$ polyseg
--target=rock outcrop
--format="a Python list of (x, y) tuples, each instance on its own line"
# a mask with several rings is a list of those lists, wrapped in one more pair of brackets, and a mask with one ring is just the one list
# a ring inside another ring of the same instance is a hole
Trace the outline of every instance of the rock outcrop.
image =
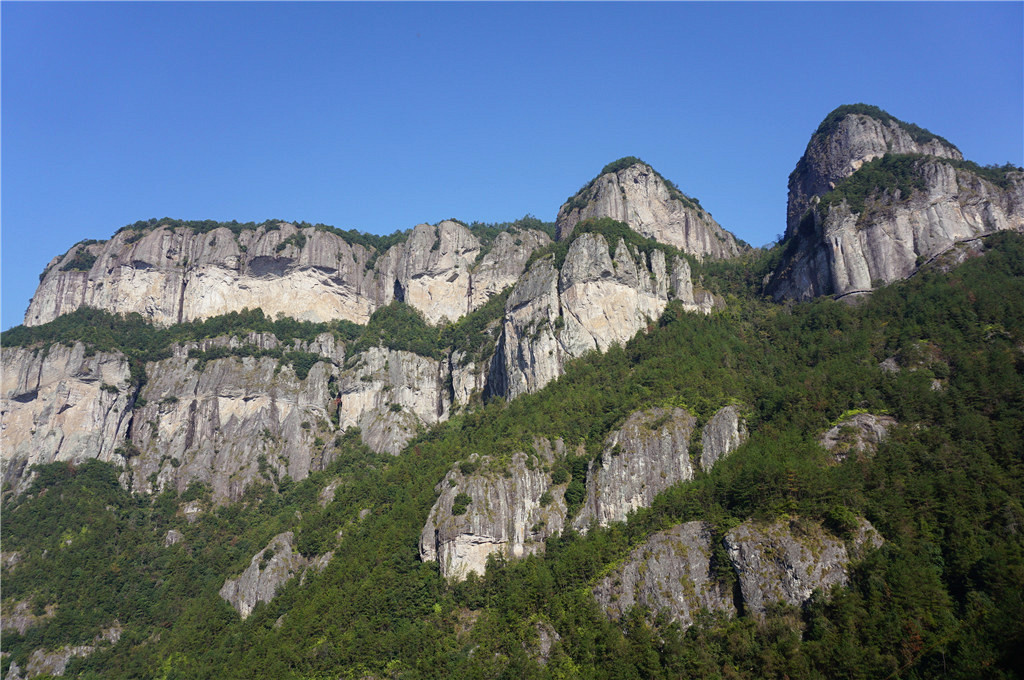
[(896, 425), (896, 419), (886, 416), (880, 416), (868, 413), (859, 413), (844, 419), (821, 435), (819, 441), (835, 462), (841, 462), (852, 454), (860, 456), (869, 456), (875, 453), (879, 444), (883, 441), (892, 427)]
[(281, 586), (310, 568), (322, 571), (333, 556), (329, 553), (315, 558), (306, 558), (294, 551), (292, 532), (285, 532), (274, 537), (265, 548), (254, 555), (245, 571), (235, 579), (228, 579), (219, 591), (220, 596), (231, 604), (244, 620), (250, 615), (257, 604), (271, 601)]
[(64, 461), (77, 463), (96, 458), (106, 462), (121, 462), (118, 451), (129, 429), (132, 397), (129, 384), (130, 375), (129, 364), (122, 354), (104, 352), (92, 353), (80, 342), (73, 346), (53, 345), (47, 349), (3, 348), (0, 352), (0, 423), (4, 440), (2, 460), (3, 482), (21, 492), (29, 480), (26, 470), (30, 465)]
[(654, 408), (632, 414), (621, 427), (608, 435), (598, 462), (591, 462), (587, 475), (585, 503), (572, 525), (578, 530), (585, 531), (593, 522), (603, 527), (618, 521), (625, 521), (629, 512), (641, 507), (649, 507), (658, 493), (679, 482), (693, 479), (694, 470), (689, 453), (690, 440), (697, 419), (681, 408)]
[(696, 521), (678, 525), (668, 530), (656, 533), (632, 552), (622, 565), (598, 582), (593, 589), (594, 596), (610, 618), (620, 618), (633, 606), (647, 607), (653, 616), (664, 610), (685, 629), (693, 625), (696, 614), (703, 609), (723, 612), (729, 615), (735, 615), (731, 589), (712, 573), (712, 530), (706, 523)]
[(566, 512), (563, 485), (552, 487), (550, 474), (542, 469), (550, 460), (540, 448), (535, 454), (515, 453), (507, 464), (474, 454), (468, 461), (453, 467), (436, 488), (440, 495), (431, 510), (420, 537), (420, 556), (423, 561), (438, 561), (442, 577), (461, 581), (471, 572), (484, 573), (488, 556), (494, 553), (508, 557), (520, 557), (542, 550), (547, 537), (562, 531)]
[(80, 243), (49, 263), (26, 314), (25, 325), (38, 325), (84, 306), (120, 313), (136, 312), (152, 322), (163, 325), (203, 319), (247, 308), (260, 309), (271, 318), (281, 314), (302, 320), (321, 321), (344, 319), (364, 325), (373, 311), (397, 299), (418, 308), (432, 324), (446, 318), (453, 321), (486, 302), (488, 298), (512, 283), (521, 273), (532, 250), (551, 242), (545, 234), (528, 228), (500, 234), (489, 253), (467, 227), (450, 220), (436, 225), (417, 225), (406, 240), (381, 254), (359, 244), (352, 244), (335, 231), (280, 222), (236, 231), (223, 226), (206, 232), (187, 226), (123, 229), (108, 241)]
[(659, 317), (670, 299), (680, 299), (688, 310), (709, 313), (714, 303), (709, 294), (694, 295), (688, 263), (680, 258), (673, 258), (671, 274), (663, 251), (639, 252), (619, 240), (612, 255), (604, 235), (583, 232), (572, 241), (560, 271), (551, 257), (538, 259), (513, 288), (506, 303), (501, 339), (487, 389), (509, 399), (538, 390), (562, 373), (566, 362), (594, 350), (605, 352), (613, 343), (623, 344)]
[[(781, 520), (771, 523), (748, 521), (729, 532), (725, 538), (725, 546), (739, 579), (744, 609), (753, 616), (763, 618), (768, 605), (779, 601), (792, 605), (801, 605), (809, 599), (816, 588), (826, 591), (834, 585), (846, 585), (848, 577), (847, 571), (851, 558), (843, 541), (827, 532), (820, 525), (804, 520), (788, 521)], [(860, 550), (864, 542), (880, 543), (880, 536), (864, 519), (854, 542), (855, 549)]]
[(741, 249), (734, 236), (719, 226), (697, 201), (684, 195), (648, 165), (637, 159), (623, 159), (606, 167), (604, 171), (565, 203), (560, 209), (556, 221), (556, 233), (559, 240), (567, 239), (579, 223), (590, 218), (608, 217), (626, 223), (636, 232), (700, 258), (724, 259), (738, 255)]
[[(312, 341), (283, 345), (270, 333), (251, 333), (246, 336), (221, 337), (173, 346), (169, 358), (145, 364), (148, 380), (139, 391), (132, 385), (128, 359), (119, 353), (90, 353), (82, 343), (71, 347), (53, 345), (46, 349), (4, 348), (2, 355), (2, 393), (0, 419), (3, 429), (3, 480), (19, 492), (28, 487), (30, 466), (58, 461), (102, 460), (124, 466), (121, 482), (132, 491), (149, 493), (172, 487), (181, 493), (194, 481), (209, 485), (215, 503), (238, 499), (251, 483), (290, 477), (298, 481), (329, 464), (335, 453), (334, 440), (340, 430), (357, 427), (365, 444), (377, 451), (397, 454), (418, 431), (447, 419), (452, 405), (447, 362), (374, 346), (352, 358), (345, 369), (345, 347), (326, 332)], [(276, 357), (288, 350), (320, 357), (301, 377), (289, 362)]]
[(745, 442), (747, 438), (747, 429), (739, 407), (730, 405), (719, 409), (705, 425), (702, 430), (701, 439), (702, 448), (700, 462), (701, 469), (706, 472), (710, 471), (716, 462), (726, 456)]
[(803, 155), (789, 179), (789, 198), (787, 208), (787, 236), (794, 234), (814, 198), (823, 196), (867, 163), (888, 153), (901, 154), (917, 154), (962, 160), (962, 153), (949, 142), (918, 127), (902, 122), (876, 107), (854, 105), (840, 107), (829, 114), (812, 136)]
[(765, 288), (775, 299), (807, 299), (822, 295), (840, 296), (868, 292), (881, 285), (909, 277), (921, 267), (958, 244), (1002, 230), (1024, 231), (1024, 173), (1007, 167), (991, 173), (963, 161), (958, 150), (932, 134), (894, 119), (883, 112), (855, 113), (842, 108), (831, 114), (814, 135), (790, 180), (786, 252)]

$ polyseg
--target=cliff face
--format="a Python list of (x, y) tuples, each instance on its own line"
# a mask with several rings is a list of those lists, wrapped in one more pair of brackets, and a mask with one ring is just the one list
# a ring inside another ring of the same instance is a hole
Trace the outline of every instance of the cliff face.
[(869, 291), (879, 285), (909, 277), (927, 262), (961, 242), (1002, 230), (1024, 231), (1024, 172), (1005, 171), (1000, 179), (980, 174), (976, 166), (963, 163), (958, 150), (917, 127), (917, 142), (904, 124), (861, 114), (849, 114), (823, 125), (824, 130), (815, 134), (790, 180), (786, 253), (766, 288), (775, 299), (807, 299), (822, 295), (843, 295)]
[(224, 227), (202, 234), (188, 227), (158, 227), (148, 231), (124, 230), (105, 242), (76, 246), (50, 263), (26, 312), (25, 325), (39, 325), (85, 305), (117, 313), (137, 312), (150, 321), (164, 325), (207, 318), (246, 308), (261, 308), (269, 318), (281, 314), (310, 322), (344, 319), (364, 325), (374, 310), (399, 298), (420, 310), (431, 323), (456, 319), (478, 307), (518, 277), (532, 250), (551, 241), (544, 233), (526, 229), (499, 236), (489, 254), (476, 262), (484, 247), (468, 228), (447, 220), (436, 227), (424, 224), (414, 228), (408, 240), (381, 254), (369, 268), (374, 252), (333, 232), (281, 223), (274, 228), (264, 226), (235, 233)]
[(558, 240), (566, 240), (580, 222), (590, 218), (608, 217), (628, 224), (634, 231), (700, 258), (724, 259), (738, 255), (740, 248), (734, 236), (720, 226), (692, 199), (688, 198), (668, 183), (647, 164), (637, 161), (629, 166), (603, 173), (580, 191), (560, 208), (556, 222)]
[(789, 198), (787, 208), (787, 236), (794, 234), (813, 198), (822, 196), (835, 188), (837, 183), (853, 174), (865, 163), (888, 153), (903, 154), (917, 154), (962, 160), (962, 155), (957, 148), (937, 136), (918, 133), (910, 126), (880, 112), (873, 115), (869, 113), (842, 113), (846, 110), (855, 111), (854, 107), (841, 107), (829, 115), (810, 140), (803, 156), (789, 179)]
[(673, 259), (671, 274), (663, 252), (656, 250), (648, 254), (633, 251), (620, 239), (611, 256), (605, 236), (592, 233), (580, 234), (571, 244), (559, 272), (550, 257), (537, 261), (515, 286), (507, 300), (496, 366), (500, 374), (491, 378), (491, 390), (510, 399), (525, 393), (535, 392), (562, 373), (565, 363), (592, 350), (605, 351), (614, 343), (624, 343), (661, 315), (671, 296), (681, 300), (687, 309), (709, 313), (714, 303), (708, 294), (694, 295), (688, 264), (682, 259)]
[(655, 409), (633, 413), (620, 428), (607, 436), (599, 463), (591, 463), (587, 474), (586, 499), (583, 507), (573, 523), (574, 528), (584, 531), (594, 522), (601, 526), (626, 520), (628, 513), (638, 508), (650, 506), (658, 493), (679, 482), (693, 479), (694, 470), (688, 450), (696, 419), (681, 408)]
[(563, 485), (551, 489), (551, 477), (542, 467), (551, 460), (540, 450), (534, 454), (516, 453), (507, 464), (474, 454), (466, 463), (454, 466), (436, 488), (440, 495), (430, 512), (420, 538), (420, 556), (423, 561), (437, 561), (444, 578), (462, 580), (471, 570), (483, 576), (487, 558), (492, 552), (518, 558), (543, 549), (545, 538), (562, 531), (566, 512)]
[(744, 420), (738, 407), (731, 405), (718, 410), (706, 424), (702, 430), (701, 443), (702, 447), (700, 462), (701, 469), (706, 472), (710, 471), (717, 461), (726, 456), (745, 442), (748, 434)]
[[(126, 358), (118, 353), (87, 354), (85, 346), (52, 346), (48, 352), (17, 348), (2, 350), (3, 390), (0, 405), (4, 439), (3, 480), (20, 490), (29, 482), (28, 466), (62, 460), (78, 462), (94, 458), (124, 466), (123, 485), (146, 494), (171, 487), (181, 492), (194, 481), (209, 485), (216, 503), (237, 499), (251, 483), (289, 476), (299, 481), (332, 461), (336, 434), (350, 427), (360, 427), (362, 440), (376, 451), (397, 454), (419, 429), (448, 419), (451, 405), (446, 362), (377, 347), (356, 355), (345, 369), (345, 348), (326, 332), (311, 342), (284, 346), (270, 333), (252, 333), (245, 337), (223, 337), (173, 347), (171, 358), (145, 364), (148, 381), (135, 395)], [(265, 350), (303, 351), (320, 357), (301, 378), (291, 364), (270, 356), (243, 356)], [(216, 349), (237, 355), (205, 360), (202, 353)]]
[(712, 530), (706, 523), (695, 521), (675, 526), (668, 530), (656, 533), (631, 553), (622, 565), (595, 585), (593, 592), (599, 604), (611, 618), (621, 618), (632, 606), (646, 606), (654, 614), (664, 610), (685, 629), (693, 625), (696, 614), (702, 609), (735, 615), (731, 589), (712, 573)]
[(297, 575), (304, 574), (306, 569), (313, 568), (319, 571), (323, 570), (332, 557), (330, 553), (317, 557), (308, 559), (294, 551), (292, 532), (285, 532), (274, 537), (265, 548), (254, 555), (245, 571), (236, 578), (226, 580), (218, 594), (233, 606), (244, 620), (252, 612), (256, 604), (272, 600), (279, 588)]
[(72, 347), (53, 345), (48, 351), (22, 348), (3, 348), (0, 378), (0, 417), (4, 441), (2, 463), (3, 481), (20, 490), (27, 466), (58, 461), (80, 462), (93, 458), (108, 462), (120, 462), (122, 458), (117, 452), (128, 431), (130, 421), (129, 364), (119, 353), (88, 353), (84, 345), (78, 342)]

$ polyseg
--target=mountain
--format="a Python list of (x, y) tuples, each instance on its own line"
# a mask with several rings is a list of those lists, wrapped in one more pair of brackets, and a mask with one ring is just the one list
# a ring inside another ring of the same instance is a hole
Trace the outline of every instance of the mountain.
[(625, 157), (605, 166), (599, 174), (560, 207), (556, 221), (556, 235), (559, 240), (565, 240), (580, 223), (588, 219), (605, 217), (626, 223), (635, 232), (664, 244), (675, 247), (698, 258), (722, 259), (736, 256), (744, 249), (733, 235), (722, 228), (700, 204), (697, 199), (687, 196), (673, 183), (663, 177), (649, 165), (634, 157)]
[(1016, 167), (984, 168), (963, 160), (961, 153), (945, 140), (917, 126), (902, 122), (876, 107), (856, 105), (837, 108), (822, 122), (790, 177), (785, 254), (765, 289), (776, 299), (808, 299), (822, 295), (840, 296), (865, 292), (911, 275), (923, 264), (981, 236), (1004, 230), (1024, 231), (1024, 173)]
[[(252, 224), (152, 220), (124, 227), (106, 242), (81, 242), (49, 264), (23, 325), (0, 335), (2, 454), (0, 678), (264, 678), (1019, 677), (1024, 671), (1024, 506), (1024, 238), (1018, 225), (1020, 169), (973, 166), (944, 140), (870, 106), (837, 108), (816, 132), (790, 184), (791, 214), (800, 213), (781, 244), (752, 250), (718, 227), (699, 204), (634, 157), (611, 163), (548, 223), (530, 217), (496, 226), (445, 221), (382, 237), (281, 220)], [(829, 244), (842, 233), (859, 245), (873, 280), (854, 306), (835, 298), (841, 261)], [(904, 261), (912, 241), (913, 269), (880, 264)]]

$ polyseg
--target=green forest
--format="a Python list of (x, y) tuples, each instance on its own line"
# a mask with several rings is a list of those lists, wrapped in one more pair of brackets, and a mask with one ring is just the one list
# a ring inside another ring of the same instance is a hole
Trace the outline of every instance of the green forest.
[[(27, 494), (3, 490), (2, 550), (20, 552), (24, 561), (3, 571), (3, 601), (30, 601), (35, 615), (53, 614), (25, 632), (4, 631), (0, 673), (26, 665), (31, 649), (90, 644), (115, 619), (124, 629), (119, 642), (68, 662), (64, 677), (89, 679), (580, 678), (1015, 678), (1024, 676), (1024, 236), (1004, 232), (985, 239), (985, 253), (949, 271), (933, 265), (854, 304), (823, 298), (800, 304), (774, 304), (761, 295), (760, 278), (779, 260), (781, 245), (729, 262), (693, 263), (694, 281), (726, 302), (709, 316), (686, 313), (678, 302), (628, 343), (572, 361), (561, 379), (516, 400), (492, 399), (422, 433), (398, 456), (378, 455), (362, 445), (355, 430), (337, 434), (334, 463), (302, 480), (250, 487), (241, 502), (214, 507), (203, 484), (153, 497), (129, 494), (118, 482), (118, 467), (100, 462), (41, 466)], [(730, 402), (745, 405), (749, 440), (709, 472), (667, 490), (625, 522), (579, 534), (569, 529), (547, 540), (544, 552), (519, 560), (491, 558), (485, 575), (450, 584), (418, 554), (419, 535), (446, 471), (476, 453), (504, 462), (542, 436), (581, 446), (552, 466), (577, 491), (608, 433), (639, 408), (680, 405), (702, 422)], [(743, 611), (731, 618), (706, 612), (687, 630), (658, 613), (635, 607), (619, 621), (608, 619), (590, 592), (596, 581), (654, 532), (697, 518), (711, 523), (716, 539), (749, 518), (819, 522), (838, 537), (848, 536), (855, 516), (868, 518), (886, 542), (851, 567), (849, 586), (816, 592), (804, 607), (772, 606), (762, 621)], [(453, 325), (432, 328), (410, 307), (398, 304), (379, 310), (367, 325), (305, 323), (246, 312), (167, 329), (86, 309), (37, 328), (17, 327), (0, 337), (4, 347), (83, 341), (94, 351), (120, 349), (137, 368), (165, 356), (172, 343), (252, 330), (274, 332), (283, 342), (331, 331), (353, 348), (386, 343), (433, 357), (454, 348), (482, 358), (494, 347), (487, 325), (502, 314), (504, 295)], [(308, 556), (334, 551), (325, 571), (292, 580), (244, 620), (217, 594), (226, 578), (237, 576), (273, 536), (294, 531), (298, 550)], [(859, 411), (890, 415), (899, 423), (875, 453), (830, 463), (817, 438), (844, 416)], [(548, 654), (537, 653), (539, 627), (558, 634)], [(207, 510), (193, 523), (179, 510), (185, 501), (198, 501)], [(338, 479), (332, 503), (320, 505), (320, 491)], [(611, 236), (616, 225), (596, 222), (587, 229)], [(654, 247), (633, 233), (626, 242), (639, 250)], [(891, 357), (902, 369), (887, 373), (879, 365)], [(164, 546), (170, 529), (181, 532), (181, 542)], [(302, 365), (309, 357), (280, 357)]]

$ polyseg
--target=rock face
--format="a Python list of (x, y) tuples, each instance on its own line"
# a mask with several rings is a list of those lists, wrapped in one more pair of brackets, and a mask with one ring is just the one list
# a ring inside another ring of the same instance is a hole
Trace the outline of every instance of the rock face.
[[(420, 428), (436, 424), (448, 418), (451, 405), (446, 362), (376, 347), (354, 357), (345, 369), (345, 348), (329, 334), (285, 347), (270, 333), (252, 333), (245, 337), (221, 337), (173, 347), (171, 358), (145, 364), (148, 380), (136, 396), (126, 357), (117, 353), (88, 354), (84, 345), (51, 347), (48, 351), (5, 347), (2, 357), (3, 480), (21, 492), (29, 484), (28, 466), (64, 460), (75, 462), (94, 459), (123, 465), (122, 483), (134, 492), (149, 493), (171, 487), (183, 492), (192, 481), (209, 484), (215, 503), (238, 499), (251, 483), (289, 476), (298, 481), (331, 462), (338, 430), (358, 426), (364, 443), (379, 452), (398, 453)], [(295, 350), (321, 356), (302, 379), (290, 364), (259, 352)]]
[(735, 615), (731, 589), (712, 575), (712, 530), (704, 522), (689, 522), (655, 534), (633, 551), (623, 564), (595, 585), (593, 592), (599, 604), (611, 618), (620, 618), (633, 606), (648, 607), (652, 615), (664, 610), (685, 629), (692, 625), (696, 614), (703, 609)]
[(489, 457), (472, 456), (468, 462), (454, 466), (436, 488), (440, 495), (431, 510), (420, 537), (420, 556), (423, 561), (438, 561), (442, 577), (462, 581), (471, 571), (483, 575), (488, 555), (495, 553), (509, 557), (519, 557), (542, 550), (547, 537), (562, 531), (566, 512), (564, 497), (565, 484), (552, 487), (550, 475), (541, 468), (550, 461), (542, 450), (533, 455), (518, 453), (513, 456), (506, 469), (496, 469), (500, 464)]
[(896, 420), (887, 416), (879, 416), (868, 413), (861, 413), (842, 420), (823, 434), (819, 440), (820, 444), (828, 451), (836, 462), (841, 462), (852, 454), (861, 455), (872, 455), (877, 451), (877, 447), (887, 435), (889, 430), (896, 425)]
[[(847, 581), (847, 569), (851, 559), (843, 542), (827, 532), (820, 526), (806, 521), (790, 522), (781, 520), (769, 524), (752, 521), (745, 522), (728, 533), (725, 538), (725, 546), (739, 579), (744, 608), (755, 617), (763, 618), (769, 604), (780, 601), (793, 605), (800, 605), (809, 599), (815, 589), (827, 590), (834, 585), (845, 585)], [(864, 519), (853, 545), (859, 551), (866, 541), (879, 546), (881, 537)]]
[(245, 620), (258, 603), (271, 601), (279, 587), (307, 569), (312, 567), (322, 572), (331, 558), (331, 553), (309, 560), (293, 550), (293, 532), (285, 532), (274, 537), (263, 550), (254, 555), (247, 569), (237, 579), (228, 579), (219, 592), (220, 596), (231, 604)]
[[(907, 278), (920, 267), (960, 243), (1002, 230), (1024, 231), (1024, 173), (1008, 170), (998, 183), (979, 175), (950, 144), (926, 132), (890, 118), (879, 120), (878, 116), (853, 113), (836, 116), (840, 109), (832, 113), (812, 139), (790, 180), (786, 253), (765, 288), (775, 299), (807, 299), (824, 294), (837, 296), (868, 292), (879, 285)], [(853, 204), (845, 198), (824, 204), (818, 200), (834, 188), (859, 194)]]
[(628, 224), (634, 231), (697, 257), (719, 259), (733, 257), (741, 252), (735, 237), (717, 224), (698, 202), (685, 196), (665, 180), (647, 164), (637, 161), (619, 169), (610, 169), (620, 164), (613, 164), (561, 207), (556, 221), (557, 239), (567, 239), (579, 223), (590, 218), (608, 217)]
[(559, 272), (551, 257), (538, 260), (514, 287), (506, 303), (501, 340), (487, 389), (509, 399), (538, 390), (562, 373), (565, 363), (592, 350), (605, 351), (614, 343), (624, 343), (661, 315), (671, 296), (681, 300), (687, 309), (709, 313), (714, 303), (709, 295), (694, 296), (688, 264), (683, 260), (674, 258), (670, 275), (663, 251), (655, 250), (648, 254), (634, 251), (621, 240), (615, 245), (614, 256), (609, 253), (609, 245), (602, 235), (587, 232), (573, 239)]
[(867, 162), (889, 153), (902, 154), (917, 154), (962, 160), (962, 155), (958, 149), (941, 138), (897, 120), (880, 110), (874, 110), (870, 107), (845, 106), (832, 111), (811, 138), (803, 156), (789, 179), (789, 198), (787, 208), (787, 236), (796, 231), (813, 198), (822, 196), (832, 190), (842, 180), (850, 176)]
[(82, 343), (72, 346), (54, 345), (48, 351), (22, 348), (4, 348), (0, 354), (3, 369), (0, 378), (0, 418), (4, 442), (2, 459), (3, 481), (20, 492), (28, 481), (27, 466), (58, 461), (82, 462), (88, 459), (119, 462), (122, 457), (116, 452), (128, 431), (130, 420), (129, 364), (122, 355), (115, 353), (89, 353)]
[(638, 508), (650, 506), (658, 493), (678, 482), (692, 480), (694, 471), (688, 450), (696, 419), (681, 408), (654, 409), (633, 413), (619, 430), (614, 431), (607, 437), (599, 463), (592, 462), (589, 467), (586, 486), (586, 499), (583, 507), (573, 523), (574, 528), (584, 532), (594, 522), (601, 526), (626, 520), (628, 513)]
[(117, 313), (136, 312), (160, 325), (203, 319), (246, 308), (261, 309), (271, 318), (279, 314), (310, 321), (345, 319), (364, 325), (375, 310), (399, 298), (420, 310), (429, 321), (454, 320), (477, 307), (518, 278), (532, 250), (551, 241), (543, 232), (525, 229), (503, 234), (478, 264), (483, 246), (470, 230), (455, 221), (415, 227), (406, 242), (392, 247), (373, 262), (374, 252), (331, 231), (282, 223), (234, 232), (224, 226), (202, 234), (187, 226), (123, 230), (105, 242), (78, 245), (50, 262), (25, 316), (25, 325), (39, 325), (85, 305)]
[(700, 463), (701, 469), (706, 472), (710, 471), (716, 462), (726, 456), (745, 442), (747, 438), (747, 430), (739, 408), (733, 405), (729, 405), (717, 411), (711, 419), (703, 426), (701, 439), (702, 449)]

